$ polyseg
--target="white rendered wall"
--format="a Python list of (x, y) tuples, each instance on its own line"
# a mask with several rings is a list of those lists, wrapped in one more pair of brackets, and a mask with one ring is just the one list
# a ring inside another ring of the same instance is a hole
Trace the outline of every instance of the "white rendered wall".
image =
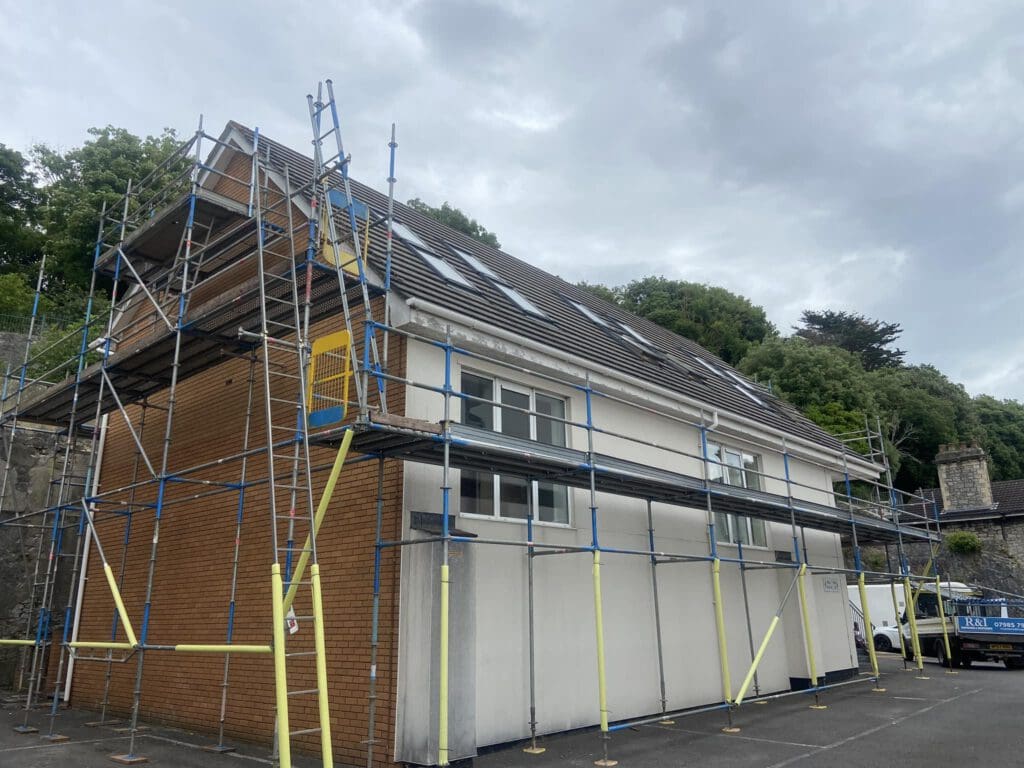
[[(592, 725), (599, 721), (590, 552), (535, 557), (536, 680), (538, 732), (545, 733)], [(525, 549), (477, 544), (475, 592), (476, 733), (479, 746), (519, 739), (529, 734), (529, 668), (527, 622), (527, 561)], [(650, 559), (642, 556), (602, 553), (602, 589), (610, 718), (614, 721), (661, 711)], [(709, 562), (664, 564), (657, 566), (668, 708), (675, 709), (723, 701)], [(824, 575), (811, 575), (807, 581), (818, 675), (857, 666), (845, 588), (828, 592)], [(699, 454), (699, 430), (610, 401), (594, 400), (594, 422), (604, 429)], [(758, 677), (761, 694), (790, 689), (790, 678), (808, 677), (796, 591), (763, 661)], [(648, 546), (646, 502), (598, 493), (599, 540), (603, 547), (646, 550)], [(709, 554), (705, 511), (654, 504), (655, 550), (703, 556)], [(737, 692), (752, 658), (738, 565), (731, 563), (722, 563), (722, 587), (733, 695)], [(746, 575), (753, 643), (756, 649), (792, 578), (791, 569), (749, 570)], [(699, 460), (597, 433), (595, 450), (700, 477), (703, 469)], [(570, 527), (534, 524), (536, 542), (587, 547), (592, 542), (588, 492), (570, 489)], [(405, 510), (441, 513), (441, 469), (407, 462), (405, 473)], [(791, 459), (792, 495), (821, 502), (831, 500), (828, 474), (821, 468)], [(566, 397), (569, 420), (585, 420), (585, 400), (581, 392), (474, 363), (471, 369)], [(443, 381), (443, 355), (438, 349), (410, 343), (407, 369), (411, 379), (436, 385)], [(459, 516), (457, 526), (485, 538), (526, 540), (523, 522)], [(808, 529), (800, 541), (813, 565), (843, 566), (838, 536)], [(441, 397), (410, 387), (407, 393), (407, 416), (437, 422), (443, 417)], [(775, 550), (793, 550), (789, 525), (768, 524), (768, 548), (744, 547), (746, 559), (775, 561)], [(784, 477), (783, 458), (760, 447), (765, 474)], [(586, 432), (570, 429), (569, 447), (586, 450)], [(451, 514), (458, 513), (458, 470), (452, 472)], [(729, 444), (739, 444), (724, 422), (714, 438)], [(765, 490), (785, 494), (786, 481), (767, 479)], [(720, 557), (736, 558), (737, 547), (719, 544)], [(462, 407), (453, 399), (451, 417), (457, 421)], [(403, 603), (400, 620), (407, 622), (412, 611)], [(399, 679), (403, 685), (402, 660), (410, 657), (400, 649)], [(403, 626), (402, 638), (417, 637), (416, 631)], [(460, 386), (457, 370), (452, 385)]]

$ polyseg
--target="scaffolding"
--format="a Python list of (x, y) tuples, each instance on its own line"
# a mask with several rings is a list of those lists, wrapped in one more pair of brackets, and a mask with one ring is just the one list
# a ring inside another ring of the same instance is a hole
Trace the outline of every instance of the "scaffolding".
[[(57, 717), (76, 662), (105, 665), (100, 723), (108, 723), (113, 669), (134, 663), (128, 751), (115, 759), (134, 763), (146, 657), (161, 652), (222, 655), (217, 750), (230, 750), (225, 738), (233, 655), (267, 656), (274, 669), (275, 759), (288, 768), (293, 741), (308, 749), (315, 738), (325, 767), (333, 764), (324, 600), (317, 541), (346, 463), (367, 462), (377, 469), (365, 756), (368, 768), (380, 761), (378, 671), (385, 553), (426, 545), (439, 546), (435, 764), (449, 765), (451, 546), (512, 547), (521, 551), (526, 563), (529, 709), (523, 715), (530, 737), (529, 753), (540, 754), (544, 713), (537, 700), (534, 573), (538, 557), (582, 555), (590, 560), (602, 766), (611, 766), (610, 737), (620, 729), (720, 709), (731, 732), (741, 704), (792, 695), (809, 695), (817, 708), (828, 689), (868, 680), (879, 690), (880, 672), (871, 646), (869, 676), (830, 683), (818, 670), (806, 584), (812, 574), (832, 574), (863, 587), (869, 582), (902, 584), (909, 594), (940, 579), (936, 557), (924, 574), (910, 573), (907, 543), (940, 541), (933, 502), (894, 490), (878, 428), (860, 434), (868, 456), (836, 450), (843, 467), (813, 461), (782, 434), (750, 440), (752, 446), (782, 457), (783, 474), (747, 469), (758, 481), (745, 488), (720, 481), (728, 466), (708, 448), (720, 421), (713, 402), (670, 411), (612, 385), (606, 371), (580, 357), (557, 373), (476, 344), (455, 312), (420, 305), (442, 320), (433, 331), (392, 322), (396, 129), (391, 128), (386, 196), (352, 183), (331, 81), (307, 98), (314, 156), (306, 159), (237, 126), (248, 146), (208, 134), (202, 127), (147, 178), (129, 184), (124, 197), (101, 213), (89, 300), (70, 377), (50, 385), (54, 370), (31, 377), (34, 351), (28, 348), (13, 391), (4, 390), (2, 427), (9, 446), (0, 491), (0, 525), (49, 531), (35, 558), (42, 575), (24, 637), (0, 640), (0, 644), (23, 649), (24, 722), (51, 685), (48, 738), (59, 739)], [(172, 506), (227, 498), (235, 508), (224, 635), (211, 642), (155, 642), (150, 636), (162, 518)], [(578, 488), (588, 501), (590, 543), (572, 546), (538, 541), (531, 505), (522, 538), (473, 536), (453, 526), (452, 480), (455, 471), (475, 471)], [(620, 556), (649, 562), (659, 678), (659, 711), (626, 720), (613, 718), (607, 679), (602, 564)], [(704, 566), (710, 575), (722, 698), (708, 706), (672, 710), (666, 680), (659, 571), (670, 565)], [(246, 371), (243, 428), (220, 439), (224, 455), (189, 463), (171, 450), (183, 427), (174, 423), (182, 385), (229, 360)], [(385, 534), (385, 472), (389, 461), (440, 467), (440, 513), (435, 533), (390, 539)], [(464, 392), (455, 379), (462, 364), (481, 365), (543, 382), (582, 401), (584, 417), (561, 417)], [(245, 512), (255, 504), (266, 511), (264, 535), (271, 549), (271, 627), (259, 638), (236, 638), (242, 548), (254, 524)], [(13, 511), (4, 506), (14, 437), (24, 424), (42, 425), (54, 435), (53, 493), (41, 509)], [(760, 664), (795, 594), (809, 685), (800, 691), (764, 691), (758, 678)], [(789, 530), (789, 547), (785, 558), (752, 557), (740, 541), (735, 556), (721, 550), (718, 526), (726, 513), (773, 522)], [(560, 446), (468, 426), (458, 409), (474, 403), (559, 425), (567, 437)], [(625, 548), (602, 544), (600, 502), (604, 494), (641, 500), (646, 505), (647, 547)], [(659, 548), (653, 504), (699, 511), (703, 516), (707, 550), (699, 554)], [(742, 586), (749, 661), (737, 688), (731, 670), (721, 577), (735, 567)], [(79, 639), (78, 624), (90, 554), (98, 558), (111, 598), (109, 636)], [(747, 590), (748, 574), (760, 571), (787, 572), (790, 581), (768, 626), (753, 626)], [(605, 426), (613, 411), (651, 418), (697, 435), (697, 445), (664, 445)], [(100, 479), (110, 416), (124, 423), (131, 454), (129, 479), (115, 488)], [(131, 614), (124, 598), (127, 556), (142, 526), (150, 546), (140, 616)], [(853, 568), (811, 561), (805, 531), (818, 530), (849, 537)], [(441, 381), (417, 379), (394, 353), (414, 346), (432, 350), (443, 362)], [(824, 489), (794, 478), (790, 461), (798, 460), (839, 477), (839, 489)], [(434, 399), (440, 419), (402, 413), (400, 392), (417, 392)], [(866, 569), (860, 548), (869, 543), (895, 549), (896, 568)], [(602, 440), (656, 452), (661, 462), (635, 461), (597, 450)], [(93, 312), (104, 277), (114, 286), (105, 319)], [(304, 697), (315, 724), (297, 729), (291, 715)], [(923, 669), (913, 610), (908, 610), (915, 667)], [(54, 588), (63, 561), (71, 562), (65, 595)], [(54, 607), (64, 605), (60, 639), (51, 639)], [(317, 463), (321, 448), (334, 452), (332, 461)]]

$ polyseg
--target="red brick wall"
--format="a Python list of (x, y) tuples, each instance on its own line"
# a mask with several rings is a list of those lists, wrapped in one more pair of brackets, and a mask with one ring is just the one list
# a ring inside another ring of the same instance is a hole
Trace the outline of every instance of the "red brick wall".
[[(363, 763), (366, 751), (372, 593), (377, 484), (377, 461), (355, 463), (344, 470), (318, 541), (325, 605), (333, 738), (336, 757), (345, 763)], [(217, 486), (170, 483), (160, 524), (148, 644), (223, 643), (226, 635), (238, 491), (209, 495)], [(225, 362), (178, 384), (169, 456), (171, 472), (240, 452), (245, 421), (248, 362), (228, 357)], [(151, 651), (146, 653), (141, 702), (141, 717), (215, 733), (220, 711), (223, 656)], [(267, 487), (259, 485), (246, 489), (233, 642), (269, 644), (271, 638), (270, 567), (272, 558)], [(151, 509), (135, 508), (125, 548), (126, 516), (114, 515), (108, 506), (96, 516), (102, 544), (116, 575), (125, 557), (123, 597), (136, 631), (140, 636), (155, 516)], [(226, 720), (228, 735), (269, 744), (275, 720), (271, 656), (232, 656)], [(383, 555), (378, 666), (377, 755), (387, 762), (393, 749), (397, 658), (398, 551), (386, 550)], [(95, 547), (90, 557), (79, 640), (109, 641), (114, 608)], [(136, 447), (120, 413), (111, 414), (100, 482), (103, 494), (133, 483)], [(167, 390), (149, 400), (142, 429), (142, 406), (129, 407), (130, 418), (158, 472), (163, 451)], [(402, 471), (400, 462), (387, 461), (384, 476), (384, 538), (398, 539), (401, 531)], [(106, 664), (80, 661), (74, 673), (73, 704), (97, 708), (103, 696)], [(130, 711), (137, 659), (112, 666), (110, 709), (124, 715)], [(292, 730), (317, 726), (315, 696), (290, 701)], [(235, 460), (190, 476), (194, 480), (238, 482), (242, 465)], [(314, 688), (312, 658), (290, 660), (292, 688)], [(259, 365), (250, 446), (266, 444)], [(335, 451), (314, 449), (314, 502), (318, 499)], [(153, 482), (133, 493), (125, 490), (110, 497), (122, 502), (154, 503), (157, 486)], [(307, 623), (289, 643), (289, 651), (312, 648), (312, 626)], [(248, 481), (266, 477), (266, 457), (261, 455), (248, 460)], [(403, 389), (390, 387), (389, 411), (403, 414)], [(339, 319), (322, 320), (312, 337), (340, 328)], [(300, 616), (311, 613), (307, 589), (295, 606)], [(404, 349), (394, 335), (391, 361), (404, 361)], [(318, 736), (298, 740), (299, 748), (319, 750)], [(279, 512), (287, 512), (286, 498), (279, 494)], [(149, 477), (143, 463), (136, 478)], [(279, 410), (274, 423), (288, 420)]]

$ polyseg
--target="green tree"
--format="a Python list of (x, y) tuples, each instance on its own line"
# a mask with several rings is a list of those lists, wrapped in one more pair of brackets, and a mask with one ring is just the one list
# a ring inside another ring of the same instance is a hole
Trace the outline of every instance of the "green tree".
[(763, 308), (754, 305), (747, 299), (722, 288), (652, 276), (613, 289), (599, 284), (579, 283), (580, 287), (629, 311), (696, 342), (733, 366), (744, 356), (751, 345), (776, 336), (778, 331), (768, 320)]
[(29, 273), (41, 254), (42, 236), (37, 227), (39, 210), (40, 196), (27, 160), (21, 153), (0, 144), (0, 270), (6, 272), (17, 271)]
[[(155, 170), (179, 146), (176, 134), (168, 128), (158, 136), (137, 137), (123, 128), (89, 128), (90, 139), (80, 147), (62, 152), (41, 144), (33, 148), (32, 157), (41, 172), (43, 186), (40, 222), (46, 236), (46, 250), (52, 261), (50, 275), (54, 281), (68, 287), (87, 288), (89, 281), (100, 211), (104, 204), (112, 205), (124, 195), (129, 180), (137, 182)], [(181, 167), (167, 168), (159, 183), (167, 183), (178, 177)]]
[(451, 206), (446, 200), (440, 208), (431, 206), (418, 198), (414, 198), (407, 201), (407, 205), (419, 212), (449, 227), (465, 234), (496, 249), (500, 249), (501, 245), (495, 234), (486, 229), (459, 209)]
[(590, 293), (611, 304), (618, 305), (620, 298), (615, 289), (598, 283), (589, 283), (585, 281), (576, 282), (577, 287)]
[(990, 457), (992, 481), (1024, 478), (1024, 404), (1013, 400), (999, 400), (987, 395), (982, 395), (974, 398), (973, 409), (980, 427), (982, 445)]
[(825, 430), (837, 434), (864, 429), (866, 415), (874, 413), (876, 406), (870, 380), (856, 356), (836, 347), (814, 345), (799, 337), (771, 339), (751, 349), (737, 366), (742, 372), (761, 381), (771, 381), (773, 392), (796, 407)]
[(813, 344), (835, 346), (846, 350), (858, 356), (865, 370), (870, 371), (885, 367), (901, 366), (906, 351), (890, 347), (903, 332), (899, 324), (870, 319), (863, 315), (840, 311), (825, 310), (821, 311), (805, 310), (801, 319), (802, 327), (794, 327), (796, 334)]
[(979, 427), (970, 397), (961, 385), (955, 384), (933, 366), (923, 365), (897, 368), (882, 368), (869, 375), (887, 440), (899, 451), (900, 460), (895, 482), (898, 487), (912, 491), (922, 487), (931, 487), (938, 483), (934, 460), (940, 445), (959, 440), (968, 440), (978, 436)]

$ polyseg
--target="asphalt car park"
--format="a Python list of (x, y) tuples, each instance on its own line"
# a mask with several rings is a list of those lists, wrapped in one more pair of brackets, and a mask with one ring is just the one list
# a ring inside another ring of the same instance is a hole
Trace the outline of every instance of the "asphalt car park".
[[(933, 662), (925, 662), (923, 675), (896, 654), (879, 655), (883, 692), (873, 691), (871, 679), (827, 691), (820, 698), (826, 709), (812, 709), (813, 697), (798, 694), (761, 704), (749, 703), (733, 712), (737, 733), (724, 733), (725, 719), (721, 711), (676, 717), (674, 723), (644, 725), (615, 733), (608, 743), (609, 756), (623, 768), (663, 768), (682, 766), (746, 768), (818, 767), (851, 768), (898, 765), (902, 768), (930, 768), (976, 764), (998, 766), (1019, 765), (1024, 748), (1024, 672), (1007, 670), (1000, 664), (980, 664), (952, 675)], [(88, 727), (95, 714), (69, 709), (56, 718), (59, 731), (70, 738), (62, 743), (50, 743), (36, 734), (18, 734), (13, 729), (25, 714), (11, 705), (5, 711), (6, 727), (0, 728), (0, 765), (4, 768), (99, 768), (114, 765), (108, 756), (126, 751), (129, 736), (111, 727)], [(137, 735), (136, 752), (148, 758), (150, 764), (187, 768), (272, 764), (265, 746), (238, 744), (235, 752), (224, 755), (204, 751), (211, 743), (208, 735), (151, 725)], [(591, 729), (542, 738), (543, 754), (524, 754), (522, 743), (488, 750), (473, 760), (474, 768), (549, 768), (553, 766), (589, 767), (603, 755), (599, 732)], [(29, 720), (45, 734), (49, 726), (45, 711), (30, 712)], [(299, 768), (321, 764), (319, 760), (298, 756), (293, 763)]]

